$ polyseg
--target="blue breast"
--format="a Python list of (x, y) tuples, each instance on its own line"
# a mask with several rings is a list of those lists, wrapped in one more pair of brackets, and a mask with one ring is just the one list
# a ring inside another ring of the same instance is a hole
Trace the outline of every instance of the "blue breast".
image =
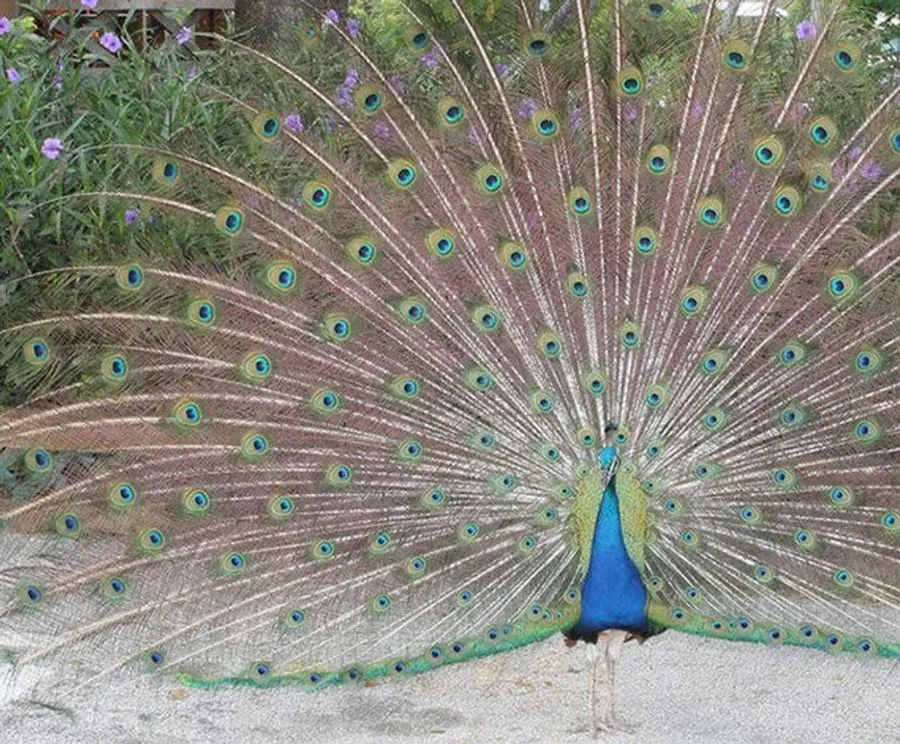
[(622, 533), (618, 501), (614, 478), (605, 490), (594, 532), (589, 568), (582, 587), (581, 615), (576, 626), (566, 633), (569, 637), (593, 640), (598, 632), (609, 629), (620, 629), (638, 633), (646, 633), (648, 629), (646, 613), (647, 593), (638, 570), (627, 553)]

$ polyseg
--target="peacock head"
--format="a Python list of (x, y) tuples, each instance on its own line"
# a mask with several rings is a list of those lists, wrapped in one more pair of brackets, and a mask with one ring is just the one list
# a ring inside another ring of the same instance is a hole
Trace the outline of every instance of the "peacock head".
[[(617, 447), (608, 445), (602, 448), (598, 454), (597, 459), (599, 466), (605, 471), (610, 470), (617, 457)], [(608, 440), (618, 428), (616, 424), (608, 422), (604, 429), (604, 434)]]

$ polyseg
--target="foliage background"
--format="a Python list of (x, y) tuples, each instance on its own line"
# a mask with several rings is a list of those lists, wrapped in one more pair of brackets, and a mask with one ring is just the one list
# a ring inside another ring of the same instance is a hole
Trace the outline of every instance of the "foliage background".
[[(125, 184), (134, 184), (133, 171), (149, 170), (148, 159), (121, 145), (142, 143), (187, 150), (195, 155), (290, 184), (301, 176), (283, 154), (263, 151), (249, 135), (249, 128), (221, 93), (224, 89), (237, 99), (257, 101), (264, 89), (268, 104), (280, 111), (290, 111), (291, 95), (256, 64), (227, 48), (192, 55), (172, 39), (160, 47), (138, 52), (134, 40), (123, 34), (124, 48), (111, 63), (100, 60), (82, 46), (60, 56), (50, 53), (49, 41), (36, 34), (28, 16), (14, 19), (10, 32), (0, 36), (0, 67), (18, 72), (18, 83), (0, 77), (0, 194), (0, 311), (15, 314), (29, 302), (27, 284), (3, 281), (32, 272), (73, 263), (120, 262), (130, 255), (163, 254), (170, 258), (213, 263), (226, 269), (239, 258), (240, 249), (206, 226), (113, 194)], [(388, 55), (401, 54), (405, 16), (399, 0), (357, 0), (348, 11), (377, 49)], [(504, 0), (463, 0), (498, 59), (515, 46), (515, 23)], [(339, 82), (346, 73), (346, 61), (323, 45), (306, 51), (301, 45), (280, 52), (289, 64), (302, 65), (314, 57), (318, 75)], [(445, 0), (421, 0), (421, 8), (446, 39), (459, 38), (452, 6)], [(783, 52), (790, 52), (796, 24), (813, 13), (816, 0), (796, 0), (787, 6), (790, 15), (783, 23)], [(900, 13), (900, 0), (850, 0), (870, 28), (877, 13)], [(48, 136), (61, 139), (66, 151), (53, 161), (41, 155), (41, 145)], [(216, 205), (213, 185), (201, 180), (191, 183), (192, 195)], [(885, 41), (900, 34), (900, 27), (884, 23), (872, 30)], [(681, 63), (658, 54), (649, 64), (660, 68)], [(689, 27), (693, 22), (686, 5), (677, 8), (679, 22)], [(564, 38), (574, 35), (573, 23), (562, 23), (557, 33)], [(111, 193), (101, 198), (71, 198), (81, 192)], [(554, 0), (546, 17), (553, 16), (563, 0)], [(137, 210), (136, 220), (125, 220), (128, 210)], [(900, 58), (894, 51), (893, 70)]]

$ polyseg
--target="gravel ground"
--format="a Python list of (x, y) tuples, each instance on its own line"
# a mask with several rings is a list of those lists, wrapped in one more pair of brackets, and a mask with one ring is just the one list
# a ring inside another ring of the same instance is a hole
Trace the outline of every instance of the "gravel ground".
[[(582, 649), (566, 650), (558, 637), (524, 649), (427, 674), (402, 684), (389, 684), (367, 689), (333, 689), (313, 694), (290, 688), (201, 691), (182, 688), (149, 674), (127, 679), (113, 688), (83, 689), (66, 702), (65, 711), (29, 703), (7, 701), (0, 706), (0, 742), (114, 744), (136, 742), (364, 742), (590, 742), (591, 736), (576, 730), (586, 722), (587, 700), (586, 656)], [(632, 733), (600, 734), (595, 741), (611, 744), (626, 742), (829, 743), (900, 742), (900, 663), (838, 656), (794, 648), (776, 648), (711, 640), (669, 632), (640, 646), (628, 643), (622, 656), (618, 684), (618, 712), (633, 728)]]

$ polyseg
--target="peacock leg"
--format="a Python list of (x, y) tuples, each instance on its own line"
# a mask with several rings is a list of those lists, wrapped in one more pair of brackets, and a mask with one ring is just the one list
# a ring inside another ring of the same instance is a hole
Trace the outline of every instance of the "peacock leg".
[(628, 633), (624, 630), (612, 629), (600, 635), (605, 641), (604, 657), (606, 670), (607, 694), (607, 710), (601, 725), (602, 729), (608, 731), (629, 731), (633, 728), (615, 715), (615, 681), (616, 669), (624, 644), (628, 637)]

